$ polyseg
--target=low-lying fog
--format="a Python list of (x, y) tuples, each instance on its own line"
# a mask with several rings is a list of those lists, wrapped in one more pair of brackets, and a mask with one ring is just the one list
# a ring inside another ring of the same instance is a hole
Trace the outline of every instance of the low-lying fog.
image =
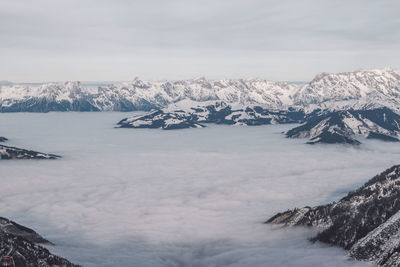
[(313, 244), (306, 239), (314, 234), (310, 230), (299, 228), (284, 229), (261, 223), (277, 212), (300, 206), (323, 204), (340, 198), (389, 166), (399, 163), (400, 145), (375, 141), (366, 141), (358, 148), (340, 145), (306, 145), (304, 140), (286, 139), (281, 133), (294, 125), (239, 127), (211, 125), (207, 128), (170, 131), (138, 129), (114, 129), (115, 124), (130, 113), (64, 113), (32, 114), (0, 114), (0, 135), (11, 139), (7, 144), (62, 155), (63, 159), (46, 161), (29, 160), (0, 162), (1, 191), (0, 196), (0, 215), (32, 228), (57, 245), (47, 247), (53, 252), (85, 266), (345, 266), (364, 266), (368, 264), (349, 260), (343, 250), (319, 243)]

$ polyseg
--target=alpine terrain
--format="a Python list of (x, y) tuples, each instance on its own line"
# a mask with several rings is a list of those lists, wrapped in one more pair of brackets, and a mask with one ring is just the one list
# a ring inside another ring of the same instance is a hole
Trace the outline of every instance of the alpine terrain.
[(350, 256), (359, 260), (372, 261), (382, 266), (400, 266), (400, 184), (400, 165), (396, 165), (386, 170), (382, 173), (374, 177), (357, 190), (351, 192), (346, 196), (337, 202), (331, 204), (314, 207), (305, 207), (298, 209), (290, 210), (277, 214), (269, 219), (266, 223), (279, 224), (283, 224), (287, 226), (296, 226), (300, 225), (307, 226), (319, 227), (323, 230), (312, 240), (333, 244), (344, 248), (350, 251)]

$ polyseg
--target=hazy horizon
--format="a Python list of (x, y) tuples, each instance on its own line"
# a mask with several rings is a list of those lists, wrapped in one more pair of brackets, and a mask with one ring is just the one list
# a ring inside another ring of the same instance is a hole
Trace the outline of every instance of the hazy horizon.
[(76, 80), (97, 81), (126, 81), (138, 76), (145, 80), (178, 80), (204, 76), (211, 79), (258, 77), (275, 81), (310, 81), (318, 72), (339, 72), (390, 67), (399, 69), (400, 50), (398, 45), (400, 40), (400, 20), (397, 13), (400, 7), (400, 2), (390, 1), (357, 0), (345, 1), (312, 0), (298, 1), (289, 0), (280, 2), (255, 0), (245, 1), (183, 1), (179, 0), (163, 1), (156, 0), (144, 1), (76, 1), (61, 1), (41, 0), (33, 2), (25, 0), (21, 1), (3, 0), (0, 4), (0, 54), (2, 61), (0, 68), (1, 79), (17, 82), (39, 82)]
[[(308, 80), (273, 80), (262, 77), (255, 76), (249, 77), (224, 78), (217, 78), (211, 79), (205, 76), (197, 76), (189, 78), (181, 79), (143, 79), (139, 76), (135, 76), (128, 80), (68, 80), (58, 80), (36, 81), (14, 81), (7, 79), (0, 79), (0, 85), (9, 83), (13, 84), (34, 85), (38, 85), (55, 82), (55, 83), (72, 82), (79, 82), (85, 85), (98, 85), (105, 84), (103, 85), (115, 83), (128, 82), (132, 81), (137, 78), (141, 80), (152, 82), (163, 81), (172, 81), (189, 80), (201, 78), (205, 78), (211, 81), (221, 80), (228, 79), (237, 80), (244, 79), (242, 80), (251, 79), (260, 79), (272, 81), (277, 82), (284, 82), (292, 84), (303, 84), (308, 83), (314, 78), (318, 75), (325, 72), (322, 71), (315, 74), (312, 79)], [(348, 72), (363, 71), (373, 70), (374, 69), (359, 69)], [(383, 69), (392, 69), (399, 73), (399, 70), (395, 68), (391, 67), (380, 68)], [(341, 71), (336, 73), (342, 73)]]

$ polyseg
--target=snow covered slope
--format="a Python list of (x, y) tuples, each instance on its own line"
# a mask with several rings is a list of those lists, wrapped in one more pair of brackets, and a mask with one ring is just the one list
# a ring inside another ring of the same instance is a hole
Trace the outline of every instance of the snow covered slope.
[(300, 209), (296, 209), (277, 214), (268, 220), (267, 223), (291, 225), (317, 226), (323, 229), (314, 239), (323, 242), (334, 244), (350, 250), (350, 256), (360, 260), (373, 261), (382, 266), (400, 266), (400, 230), (400, 164), (390, 168), (368, 181), (365, 185), (354, 191), (350, 192), (347, 196), (336, 202), (326, 205), (314, 207), (305, 207)]
[(366, 138), (379, 139), (385, 141), (399, 141), (398, 138), (400, 135), (400, 116), (387, 108), (378, 108), (367, 110), (347, 110), (333, 111), (317, 112), (307, 115), (306, 123), (287, 132), (285, 136), (292, 138), (308, 138), (310, 144), (319, 143), (339, 143), (360, 144), (355, 138), (361, 136)]
[(204, 123), (212, 123), (234, 125), (256, 125), (273, 124), (303, 122), (304, 117), (304, 112), (292, 109), (282, 111), (278, 110), (274, 111), (257, 106), (248, 106), (244, 107), (240, 105), (235, 105), (229, 104), (223, 101), (209, 101), (201, 103), (189, 101), (185, 100), (172, 105), (167, 108), (148, 113), (148, 114), (123, 119), (118, 124), (123, 128), (157, 128), (168, 129), (197, 128), (205, 127)]
[(341, 110), (353, 108), (354, 109), (367, 109), (385, 106), (399, 112), (400, 96), (400, 74), (392, 69), (364, 70), (351, 72), (339, 73), (323, 73), (319, 74), (308, 84), (302, 87), (293, 94), (294, 105), (302, 106), (310, 110), (317, 108), (326, 109)]
[(96, 88), (85, 87), (80, 82), (51, 83), (38, 86), (18, 85), (12, 84), (0, 85), (0, 112), (13, 112), (84, 111), (125, 111), (158, 109), (186, 99), (198, 102), (211, 101), (223, 101), (230, 104), (239, 104), (243, 106), (258, 105), (266, 109), (285, 110), (290, 107), (301, 108), (311, 111), (316, 108), (329, 109), (348, 109), (375, 108), (385, 106), (398, 111), (400, 102), (400, 74), (390, 68), (381, 70), (371, 70), (332, 74), (322, 73), (309, 83), (304, 85), (299, 85), (282, 82), (275, 82), (256, 78), (252, 79), (244, 79), (208, 80), (203, 78), (175, 81), (144, 81), (137, 78), (130, 82), (124, 82)]
[(245, 105), (252, 104), (258, 104), (270, 108), (285, 108), (293, 103), (290, 94), (296, 90), (298, 86), (280, 82), (275, 82), (259, 79), (210, 81), (202, 78), (178, 81), (161, 81), (147, 82), (136, 78), (131, 82), (126, 82), (95, 88), (85, 88), (80, 82), (51, 83), (35, 87), (18, 85), (0, 86), (0, 111), (5, 112), (16, 112), (20, 111), (35, 112), (60, 111), (120, 111), (149, 110), (164, 107), (172, 103), (185, 99), (201, 102), (211, 100), (220, 100), (231, 103), (237, 103)]

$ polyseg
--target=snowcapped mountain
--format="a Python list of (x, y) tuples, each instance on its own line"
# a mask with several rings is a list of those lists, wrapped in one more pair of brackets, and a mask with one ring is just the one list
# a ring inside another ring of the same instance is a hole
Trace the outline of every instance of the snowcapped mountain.
[(400, 200), (400, 164), (390, 168), (368, 181), (365, 185), (354, 191), (350, 192), (347, 196), (336, 202), (326, 205), (314, 207), (305, 207), (300, 209), (296, 209), (277, 214), (269, 219), (266, 223), (279, 224), (283, 224), (289, 226), (301, 225), (306, 226), (316, 226), (324, 229), (313, 239), (319, 241), (337, 245), (350, 250), (350, 256), (360, 260), (373, 261), (382, 266), (400, 266)]
[(123, 82), (95, 88), (83, 86), (80, 82), (51, 83), (38, 86), (6, 85), (0, 86), (0, 112), (94, 111), (112, 111), (157, 110), (139, 117), (127, 118), (119, 122), (120, 127), (175, 129), (193, 127), (203, 127), (203, 123), (219, 123), (237, 125), (253, 125), (296, 122), (307, 122), (306, 124), (287, 132), (288, 137), (309, 138), (311, 143), (323, 142), (328, 143), (360, 143), (353, 137), (360, 135), (369, 138), (376, 138), (388, 141), (398, 141), (400, 105), (400, 74), (390, 68), (380, 70), (365, 70), (334, 74), (322, 73), (316, 76), (310, 83), (302, 85), (268, 81), (261, 79), (216, 80), (212, 81), (204, 78), (176, 81), (144, 81), (137, 78), (130, 82)]
[(399, 110), (400, 96), (400, 74), (392, 69), (383, 69), (381, 70), (362, 70), (358, 71), (332, 74), (326, 73), (318, 74), (310, 83), (302, 87), (293, 94), (294, 104), (304, 107), (309, 110), (313, 110), (317, 108), (324, 109), (338, 110), (353, 109), (367, 109), (381, 107), (385, 106), (397, 111)]
[(25, 86), (21, 85), (5, 86), (0, 86), (0, 112), (38, 112), (61, 111), (100, 111), (97, 107), (93, 106), (89, 101), (96, 91), (82, 86), (80, 82), (67, 82), (63, 83), (51, 83), (38, 86)]
[(238, 104), (234, 105), (221, 101), (209, 101), (200, 103), (187, 100), (183, 100), (166, 108), (151, 112), (147, 114), (121, 120), (118, 124), (123, 128), (161, 128), (167, 130), (171, 129), (194, 128), (200, 128), (205, 127), (204, 123), (212, 123), (234, 125), (260, 125), (269, 124), (292, 123), (304, 121), (304, 111), (291, 109), (283, 111), (278, 110), (274, 111), (258, 106), (248, 106), (244, 107)]
[(228, 104), (222, 101), (210, 101), (201, 103), (185, 100), (169, 106), (168, 108), (161, 109), (145, 114), (123, 119), (117, 124), (122, 128), (159, 128), (167, 130), (173, 129), (192, 128), (202, 128), (208, 123), (212, 123), (232, 125), (260, 125), (290, 123), (305, 123), (286, 132), (286, 136), (290, 138), (308, 138), (308, 144), (323, 143), (336, 143), (361, 144), (356, 138), (380, 139), (378, 140), (398, 142), (400, 134), (400, 115), (385, 107), (366, 110), (352, 110), (354, 109), (333, 111), (327, 110), (323, 111), (317, 110), (307, 115), (303, 110), (297, 110), (293, 109), (272, 111), (259, 106), (245, 106)]
[(309, 144), (320, 143), (342, 143), (357, 144), (361, 143), (354, 138), (361, 137), (372, 139), (379, 139), (385, 141), (399, 141), (400, 131), (400, 115), (387, 108), (377, 108), (366, 110), (355, 110), (351, 109), (347, 110), (334, 111), (314, 112), (306, 116), (306, 123), (298, 127), (292, 129), (287, 132), (285, 136), (292, 138), (309, 138)]
[(211, 101), (223, 101), (230, 104), (239, 104), (244, 106), (257, 105), (270, 109), (286, 110), (290, 107), (301, 108), (311, 111), (316, 108), (329, 109), (352, 109), (373, 108), (385, 106), (398, 111), (400, 102), (400, 74), (391, 69), (370, 70), (333, 74), (322, 73), (316, 76), (310, 83), (302, 85), (270, 81), (257, 78), (251, 79), (244, 79), (208, 80), (203, 78), (175, 81), (144, 81), (137, 78), (130, 82), (123, 82), (95, 88), (83, 86), (80, 82), (51, 83), (40, 85), (0, 85), (0, 112), (17, 112), (21, 111), (34, 112), (61, 111), (125, 111), (158, 109), (186, 99), (198, 102)]
[(75, 265), (63, 258), (53, 255), (45, 248), (36, 244), (52, 244), (47, 240), (45, 239), (33, 230), (2, 217), (0, 217), (0, 255), (3, 257), (13, 257), (16, 266), (22, 266), (63, 267), (77, 267), (80, 265)]
[(60, 111), (119, 111), (148, 110), (164, 107), (184, 99), (188, 99), (199, 102), (214, 100), (220, 100), (230, 103), (238, 103), (243, 105), (258, 104), (270, 108), (286, 108), (292, 104), (290, 93), (296, 90), (296, 85), (291, 85), (287, 83), (275, 82), (259, 79), (210, 81), (203, 78), (179, 81), (163, 81), (147, 82), (136, 78), (131, 82), (126, 82), (93, 88), (88, 88), (77, 82), (53, 83), (45, 84), (37, 87), (16, 85), (6, 86), (0, 86), (0, 111), (5, 112), (16, 112), (20, 111), (35, 112)]

